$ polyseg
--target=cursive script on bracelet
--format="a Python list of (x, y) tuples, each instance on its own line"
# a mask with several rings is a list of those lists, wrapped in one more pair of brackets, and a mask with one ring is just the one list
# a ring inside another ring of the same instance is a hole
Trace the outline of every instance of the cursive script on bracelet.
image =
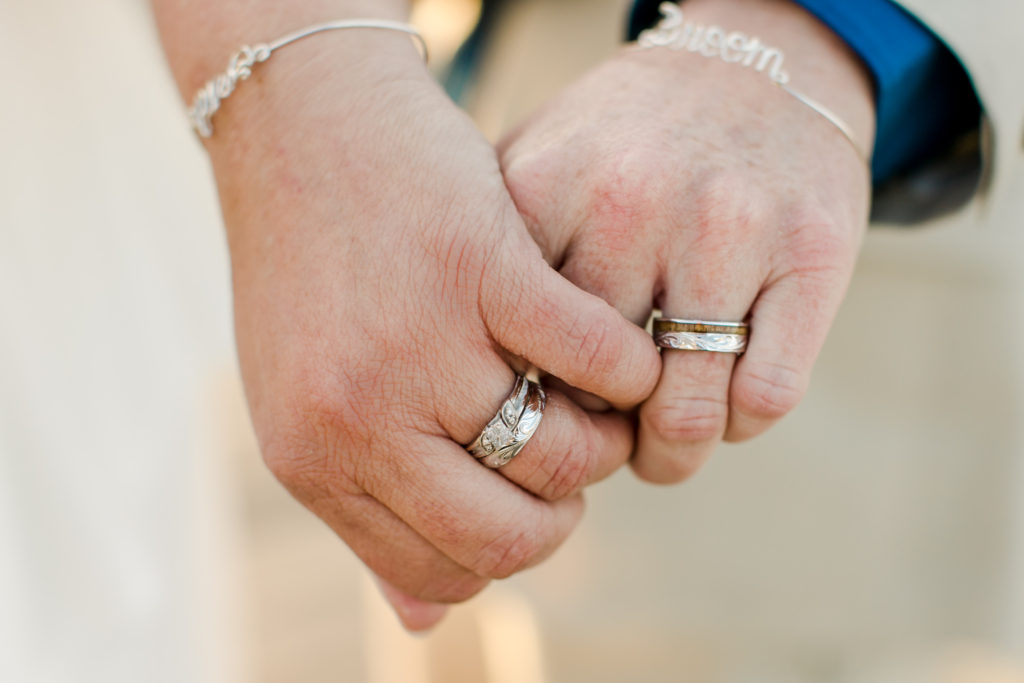
[(708, 57), (716, 57), (728, 63), (737, 63), (768, 74), (771, 79), (781, 85), (788, 83), (790, 77), (783, 69), (784, 54), (778, 49), (764, 44), (760, 39), (737, 31), (729, 32), (717, 25), (706, 26), (685, 21), (683, 12), (676, 3), (664, 2), (659, 7), (662, 18), (656, 26), (641, 33), (637, 42), (641, 48), (665, 47), (676, 50), (687, 50)]

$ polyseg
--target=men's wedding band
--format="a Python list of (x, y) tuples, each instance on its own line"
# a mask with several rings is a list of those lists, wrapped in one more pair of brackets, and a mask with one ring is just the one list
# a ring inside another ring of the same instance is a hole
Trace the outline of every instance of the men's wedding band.
[(699, 351), (742, 354), (746, 350), (750, 327), (745, 323), (690, 320), (663, 318), (656, 318), (653, 323), (653, 336), (656, 345), (661, 348), (676, 350)]
[(487, 468), (498, 469), (506, 465), (519, 454), (536, 431), (541, 421), (546, 403), (546, 394), (540, 385), (518, 374), (513, 388), (495, 416), (490, 420), (481, 433), (466, 449)]

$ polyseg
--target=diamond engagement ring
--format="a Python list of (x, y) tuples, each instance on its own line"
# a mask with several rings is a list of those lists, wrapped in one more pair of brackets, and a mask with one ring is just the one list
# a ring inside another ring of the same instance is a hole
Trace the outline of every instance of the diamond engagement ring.
[(749, 327), (746, 323), (701, 321), (664, 318), (656, 318), (653, 323), (653, 335), (655, 343), (658, 347), (667, 349), (742, 354), (746, 349), (749, 333)]
[(518, 374), (513, 389), (495, 416), (485, 427), (481, 434), (466, 449), (488, 468), (497, 469), (503, 467), (519, 454), (536, 431), (541, 421), (546, 403), (546, 394), (541, 386)]

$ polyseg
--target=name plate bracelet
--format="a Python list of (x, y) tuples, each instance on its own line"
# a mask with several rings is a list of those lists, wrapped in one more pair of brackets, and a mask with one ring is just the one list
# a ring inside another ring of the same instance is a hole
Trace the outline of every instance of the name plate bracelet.
[(762, 42), (759, 38), (736, 31), (729, 32), (717, 25), (706, 26), (685, 21), (683, 12), (677, 4), (672, 2), (664, 2), (658, 7), (663, 17), (657, 25), (642, 32), (637, 39), (638, 48), (645, 49), (664, 47), (674, 50), (685, 50), (710, 58), (719, 58), (724, 62), (737, 64), (767, 74), (772, 81), (790, 95), (822, 117), (839, 130), (866, 163), (870, 155), (857, 139), (851, 127), (836, 114), (820, 103), (789, 86), (790, 76), (783, 68), (784, 58), (783, 52)]
[(291, 33), (272, 42), (241, 47), (231, 58), (226, 71), (206, 83), (196, 94), (188, 113), (190, 123), (200, 137), (209, 138), (214, 134), (212, 119), (223, 103), (236, 89), (238, 82), (251, 78), (253, 66), (267, 61), (275, 51), (304, 38), (327, 31), (358, 29), (373, 29), (402, 32), (411, 36), (416, 42), (425, 61), (428, 57), (427, 46), (421, 34), (411, 25), (395, 21), (376, 19), (353, 19), (318, 24)]

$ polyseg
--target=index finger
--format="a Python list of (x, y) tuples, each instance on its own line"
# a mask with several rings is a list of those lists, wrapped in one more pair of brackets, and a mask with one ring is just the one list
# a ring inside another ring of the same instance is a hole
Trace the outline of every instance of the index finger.
[(481, 314), (493, 339), (505, 349), (572, 386), (600, 397), (619, 408), (630, 408), (648, 397), (657, 383), (661, 365), (657, 350), (650, 336), (641, 328), (626, 319), (607, 302), (578, 288), (545, 263), (535, 245), (523, 257), (509, 257), (494, 268), (481, 286)]

